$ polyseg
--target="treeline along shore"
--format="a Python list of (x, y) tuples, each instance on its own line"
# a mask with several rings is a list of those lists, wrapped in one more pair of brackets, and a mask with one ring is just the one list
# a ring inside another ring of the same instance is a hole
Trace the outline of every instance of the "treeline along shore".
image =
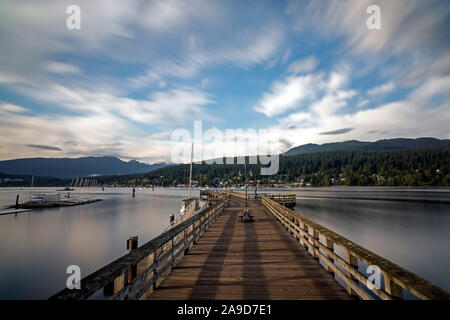
[[(361, 151), (338, 151), (320, 152), (289, 156), (280, 155), (279, 162), (279, 170), (277, 174), (269, 176), (260, 175), (260, 164), (248, 164), (247, 169), (247, 180), (250, 185), (266, 186), (271, 187), (290, 186), (305, 187), (310, 186), (314, 187), (338, 185), (351, 186), (450, 186), (450, 149), (422, 148), (416, 149)], [(189, 164), (180, 164), (169, 166), (143, 174), (100, 176), (95, 177), (99, 184), (113, 186), (147, 186), (180, 187), (186, 186), (189, 174)], [(225, 187), (242, 186), (244, 182), (244, 164), (225, 164), (225, 159), (222, 164), (194, 164), (193, 171), (193, 185), (200, 187)], [(6, 175), (0, 175), (2, 179), (1, 186), (30, 186), (31, 176), (20, 176), (19, 180), (10, 175), (5, 182)], [(56, 179), (35, 177), (34, 186), (55, 186), (70, 185), (71, 179)]]
[[(391, 150), (371, 151), (336, 151), (312, 153), (293, 156), (286, 156), (280, 155), (279, 172), (275, 175), (267, 176), (260, 175), (260, 164), (250, 164), (247, 168), (247, 175), (248, 183), (253, 185), (257, 182), (259, 186), (281, 186), (285, 185), (300, 186), (329, 186), (334, 185), (357, 186), (450, 186), (450, 149), (424, 149)], [(103, 177), (99, 180), (106, 184), (115, 185), (133, 185), (182, 186), (186, 185), (189, 174), (189, 164), (182, 164), (163, 168), (143, 175)], [(198, 186), (223, 187), (240, 186), (244, 185), (244, 166), (240, 164), (203, 164), (194, 164), (193, 175), (194, 184)]]

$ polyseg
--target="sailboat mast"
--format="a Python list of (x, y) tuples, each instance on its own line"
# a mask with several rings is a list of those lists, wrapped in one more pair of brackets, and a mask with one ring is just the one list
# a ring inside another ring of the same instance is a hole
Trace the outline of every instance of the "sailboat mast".
[(189, 199), (191, 196), (191, 190), (192, 174), (193, 157), (194, 143), (192, 143), (191, 150), (191, 161), (190, 166), (189, 183)]

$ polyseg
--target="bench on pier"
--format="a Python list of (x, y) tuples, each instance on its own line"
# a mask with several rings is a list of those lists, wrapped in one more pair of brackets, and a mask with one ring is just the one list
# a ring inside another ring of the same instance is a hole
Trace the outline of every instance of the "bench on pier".
[(241, 214), (239, 214), (239, 218), (241, 222), (249, 222), (253, 221), (254, 216), (248, 209), (244, 209), (244, 212)]

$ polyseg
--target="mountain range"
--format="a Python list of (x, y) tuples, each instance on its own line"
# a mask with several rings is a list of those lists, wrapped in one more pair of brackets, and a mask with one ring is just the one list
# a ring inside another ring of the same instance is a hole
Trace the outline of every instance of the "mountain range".
[(126, 162), (114, 157), (82, 157), (80, 158), (28, 158), (0, 161), (0, 173), (18, 175), (31, 175), (45, 177), (63, 178), (84, 177), (102, 175), (118, 175), (146, 173), (169, 165), (165, 163), (154, 164), (150, 165), (133, 160)]
[(450, 148), (450, 139), (445, 139), (441, 140), (436, 138), (423, 137), (425, 138), (410, 139), (406, 138), (385, 139), (372, 142), (368, 142), (353, 140), (331, 143), (327, 143), (319, 145), (310, 143), (292, 148), (282, 155), (289, 156), (311, 153), (332, 151), (345, 150), (393, 150), (417, 148)]
[[(114, 157), (103, 156), (103, 157), (61, 158), (28, 158), (0, 161), (0, 173), (8, 175), (25, 175), (66, 179), (76, 177), (84, 177), (104, 175), (117, 175), (138, 174), (147, 173), (171, 165), (166, 163), (159, 163), (150, 165), (133, 160), (127, 162)], [(289, 150), (282, 155), (289, 156), (321, 152), (345, 150), (392, 150), (422, 148), (437, 148), (450, 149), (450, 139), (427, 138), (412, 139), (402, 138), (380, 140), (373, 142), (368, 142), (353, 140), (340, 142), (321, 144), (307, 144), (295, 147)]]

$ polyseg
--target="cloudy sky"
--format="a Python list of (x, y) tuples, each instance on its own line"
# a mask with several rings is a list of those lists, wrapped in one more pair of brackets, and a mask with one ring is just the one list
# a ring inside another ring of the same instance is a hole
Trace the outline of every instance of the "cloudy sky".
[[(109, 155), (151, 163), (170, 160), (172, 131), (181, 128), (193, 131), (194, 120), (202, 120), (204, 129), (275, 129), (282, 134), (280, 150), (307, 143), (322, 143), (354, 139), (371, 141), (396, 137), (424, 137), (450, 138), (450, 1), (377, 0), (333, 1), (190, 1), (89, 0), (83, 1), (1, 0), (0, 8), (0, 160), (29, 157), (72, 157)], [(381, 30), (368, 30), (366, 7), (376, 3), (381, 9)], [(68, 30), (66, 8), (74, 3), (81, 8), (81, 30)]]

